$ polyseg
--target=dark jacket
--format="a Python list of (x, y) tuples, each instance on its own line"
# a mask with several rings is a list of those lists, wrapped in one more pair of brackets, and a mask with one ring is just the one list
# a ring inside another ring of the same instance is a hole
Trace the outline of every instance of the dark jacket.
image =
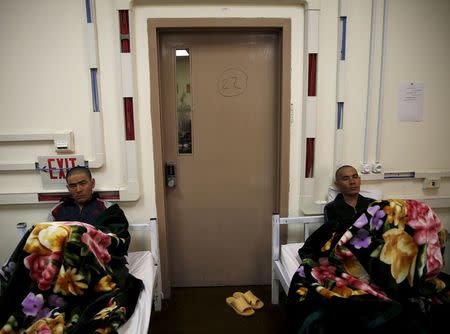
[(357, 203), (355, 208), (345, 202), (343, 196), (340, 192), (333, 201), (327, 204), (324, 208), (324, 224), (334, 227), (338, 230), (346, 229), (352, 224), (354, 219), (356, 215), (361, 213), (368, 208), (369, 204), (375, 199), (367, 198), (361, 195), (358, 195)]
[(67, 197), (63, 198), (62, 201), (52, 208), (50, 213), (48, 217), (48, 221), (77, 221), (87, 223), (94, 225), (96, 220), (106, 209), (112, 205), (112, 203), (104, 200), (100, 199), (96, 193), (94, 193), (90, 201), (85, 204), (81, 210), (71, 197)]
[(335, 199), (335, 200), (327, 204), (324, 209), (324, 224), (311, 234), (309, 238), (305, 242), (304, 246), (298, 250), (300, 258), (312, 258), (316, 259), (322, 255), (320, 255), (322, 246), (332, 237), (333, 233), (344, 233), (345, 231), (363, 211), (367, 209), (370, 203), (376, 200), (359, 195), (358, 196), (356, 207), (354, 208), (345, 202), (342, 194), (338, 194)]

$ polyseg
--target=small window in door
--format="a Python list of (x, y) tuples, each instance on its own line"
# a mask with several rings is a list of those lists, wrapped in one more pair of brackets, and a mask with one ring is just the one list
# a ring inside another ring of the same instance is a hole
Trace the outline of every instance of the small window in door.
[(192, 137), (191, 133), (192, 127), (191, 123), (192, 121), (192, 99), (190, 78), (191, 69), (189, 49), (176, 49), (176, 72), (177, 94), (177, 100), (176, 104), (177, 108), (176, 116), (177, 114), (178, 136), (178, 152), (180, 155), (185, 154), (192, 154)]

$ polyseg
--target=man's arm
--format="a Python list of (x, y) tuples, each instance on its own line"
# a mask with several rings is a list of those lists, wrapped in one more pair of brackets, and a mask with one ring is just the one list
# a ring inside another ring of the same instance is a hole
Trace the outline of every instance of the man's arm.
[[(323, 246), (332, 238), (334, 233), (343, 233), (353, 222), (355, 215), (354, 209), (349, 206), (342, 206), (338, 199), (327, 204), (324, 208), (324, 223), (305, 241), (305, 245), (299, 250), (299, 254), (300, 258), (309, 258), (316, 259), (325, 255), (324, 250), (322, 250)], [(373, 200), (369, 198), (360, 198), (358, 201), (358, 208), (355, 210), (357, 214), (360, 213), (360, 210), (365, 210)]]
[(322, 249), (325, 244), (333, 235), (333, 229), (331, 229), (329, 225), (322, 224), (318, 229), (314, 231), (306, 241), (302, 248), (299, 249), (298, 252), (299, 255), (302, 260), (308, 258), (316, 260), (321, 257), (325, 255), (324, 251)]
[(94, 226), (99, 229), (106, 233), (112, 233), (118, 237), (113, 239), (111, 244), (109, 247), (111, 252), (112, 251), (117, 255), (123, 256), (127, 254), (130, 241), (130, 234), (128, 228), (129, 224), (124, 212), (117, 204), (113, 204), (100, 215), (96, 220)]
[(318, 229), (313, 232), (305, 242), (302, 248), (299, 249), (298, 253), (301, 259), (309, 258), (313, 259), (317, 259), (323, 255), (322, 248), (327, 241), (332, 237), (334, 231), (332, 219), (330, 222), (330, 213), (332, 204), (327, 204), (324, 209), (324, 222)]

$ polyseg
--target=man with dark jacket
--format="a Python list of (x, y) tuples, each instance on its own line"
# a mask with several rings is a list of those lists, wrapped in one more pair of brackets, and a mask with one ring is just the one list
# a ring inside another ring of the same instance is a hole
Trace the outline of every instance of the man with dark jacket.
[(366, 210), (371, 202), (375, 201), (374, 199), (365, 197), (360, 194), (361, 179), (356, 169), (349, 165), (343, 165), (335, 171), (335, 185), (338, 189), (339, 193), (334, 200), (326, 205), (324, 209), (324, 224), (311, 235), (306, 241), (304, 246), (299, 251), (300, 258), (310, 258), (320, 253), (320, 249), (326, 241), (330, 239), (335, 232), (342, 233), (352, 224), (357, 215)]
[(78, 166), (69, 170), (66, 176), (67, 188), (71, 197), (63, 197), (62, 201), (52, 208), (48, 217), (48, 221), (78, 221), (88, 223), (93, 225), (97, 218), (108, 208), (113, 204), (109, 202), (101, 199), (93, 192), (95, 185), (95, 181), (88, 167)]
[[(334, 246), (327, 243), (327, 241), (339, 239), (332, 237), (336, 234), (341, 236), (360, 214), (366, 210), (371, 202), (376, 200), (359, 195), (361, 181), (360, 177), (356, 169), (349, 165), (344, 165), (337, 169), (335, 173), (335, 185), (339, 193), (333, 201), (328, 203), (324, 208), (324, 223), (317, 230), (313, 232), (298, 251), (298, 253), (301, 259), (309, 259), (317, 261), (324, 256), (325, 252), (324, 245), (328, 244), (328, 249), (332, 249)], [(295, 275), (289, 289), (287, 305), (288, 329), (288, 333), (298, 333), (299, 329), (308, 313), (308, 310), (303, 309), (303, 304), (297, 302), (298, 296), (296, 292), (298, 288), (294, 282), (296, 277)], [(326, 322), (324, 326), (332, 326), (326, 330), (333, 331), (333, 327), (337, 322)], [(345, 312), (345, 308), (335, 310), (333, 314), (338, 314), (338, 312)]]

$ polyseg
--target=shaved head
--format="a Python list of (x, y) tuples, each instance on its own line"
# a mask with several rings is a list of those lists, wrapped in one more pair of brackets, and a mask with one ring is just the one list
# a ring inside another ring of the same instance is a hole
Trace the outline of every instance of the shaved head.
[(337, 188), (343, 195), (348, 196), (353, 196), (359, 194), (360, 188), (361, 180), (357, 171), (353, 166), (347, 165), (343, 165), (336, 170), (335, 175), (335, 184)]
[(357, 172), (355, 168), (353, 166), (349, 165), (343, 165), (337, 169), (335, 173), (335, 180), (339, 180), (338, 179), (340, 175), (343, 170), (349, 168), (355, 170)]

